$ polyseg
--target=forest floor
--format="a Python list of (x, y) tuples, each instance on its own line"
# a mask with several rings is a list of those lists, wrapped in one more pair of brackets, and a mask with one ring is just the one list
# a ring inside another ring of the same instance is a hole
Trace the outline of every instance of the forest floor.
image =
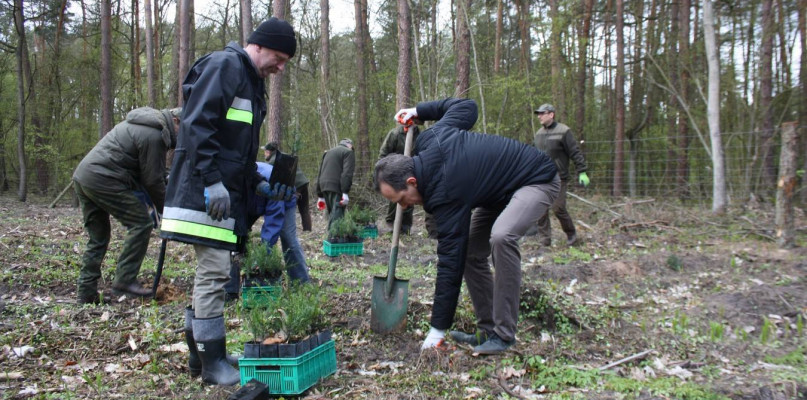
[[(314, 281), (328, 295), (327, 314), (334, 333), (338, 371), (301, 395), (307, 399), (782, 399), (807, 398), (807, 228), (807, 217), (797, 208), (797, 247), (785, 251), (774, 245), (772, 209), (761, 207), (732, 208), (725, 216), (713, 217), (707, 208), (655, 201), (610, 203), (608, 199), (595, 197), (598, 209), (569, 198), (582, 242), (568, 249), (553, 217), (554, 247), (542, 254), (535, 236), (521, 241), (523, 272), (518, 343), (502, 356), (473, 356), (469, 348), (453, 344), (448, 350), (420, 352), (419, 347), (428, 329), (436, 268), (436, 241), (426, 238), (419, 208), (412, 235), (402, 237), (397, 276), (409, 279), (408, 322), (404, 333), (377, 335), (370, 330), (370, 300), (373, 276), (385, 276), (391, 237), (380, 218), (381, 236), (364, 242), (364, 255), (330, 258), (322, 253), (325, 218), (314, 210), (315, 231), (299, 233)], [(82, 306), (75, 303), (75, 286), (85, 239), (79, 210), (65, 203), (48, 209), (48, 199), (23, 203), (8, 197), (0, 198), (0, 396), (4, 399), (142, 399), (146, 398), (223, 399), (238, 388), (211, 387), (189, 377), (183, 333), (183, 309), (189, 302), (195, 260), (191, 246), (169, 242), (162, 287), (155, 302), (113, 297), (109, 288), (124, 229), (115, 221), (101, 287), (112, 303), (102, 306)], [(238, 354), (249, 339), (238, 301), (227, 305), (228, 349)], [(464, 288), (454, 329), (472, 330), (475, 319)], [(140, 277), (145, 285), (153, 278), (160, 240), (155, 232)], [(637, 359), (612, 366), (608, 365), (638, 353)]]

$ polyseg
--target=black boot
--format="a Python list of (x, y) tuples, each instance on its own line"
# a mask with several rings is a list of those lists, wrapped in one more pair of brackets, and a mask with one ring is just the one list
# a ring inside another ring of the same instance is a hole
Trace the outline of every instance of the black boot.
[(204, 382), (224, 386), (229, 386), (234, 385), (240, 382), (240, 372), (227, 362), (225, 327), (223, 315), (211, 318), (203, 319), (196, 318), (192, 319), (193, 337), (195, 341), (199, 359), (202, 365), (201, 375)]
[(190, 371), (191, 377), (196, 377), (200, 375), (202, 370), (202, 365), (197, 352), (196, 343), (193, 336), (192, 321), (194, 317), (194, 310), (190, 307), (186, 307), (185, 312), (185, 319), (184, 332), (186, 341), (189, 351), (189, 355), (188, 366)]
[[(198, 377), (202, 371), (202, 363), (199, 357), (193, 334), (192, 321), (195, 316), (194, 311), (189, 305), (185, 310), (185, 321), (184, 332), (186, 341), (189, 351), (189, 356), (188, 365), (191, 377)], [(238, 367), (238, 357), (227, 354), (226, 358), (228, 363), (234, 367)]]

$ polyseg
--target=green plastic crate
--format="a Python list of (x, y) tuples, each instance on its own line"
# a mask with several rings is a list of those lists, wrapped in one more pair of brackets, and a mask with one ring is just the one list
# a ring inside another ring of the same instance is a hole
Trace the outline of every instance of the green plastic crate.
[(337, 367), (334, 340), (329, 341), (296, 358), (239, 358), (239, 365), (241, 385), (245, 385), (248, 381), (255, 379), (267, 385), (269, 393), (273, 394), (296, 395), (301, 394), (322, 379), (336, 372)]
[(325, 254), (332, 257), (337, 256), (344, 254), (353, 255), (363, 255), (363, 242), (353, 243), (336, 243), (332, 244), (326, 240), (323, 243), (323, 250)]
[(378, 231), (377, 227), (365, 227), (363, 230), (362, 235), (361, 233), (362, 238), (377, 238), (378, 236)]
[(275, 299), (280, 296), (283, 287), (275, 286), (245, 286), (241, 288), (242, 307), (248, 309), (267, 303), (271, 299)]

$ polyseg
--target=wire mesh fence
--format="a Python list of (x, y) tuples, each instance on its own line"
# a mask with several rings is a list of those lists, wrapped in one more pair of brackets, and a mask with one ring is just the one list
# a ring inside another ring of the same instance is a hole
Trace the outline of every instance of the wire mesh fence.
[[(624, 160), (622, 168), (622, 196), (636, 198), (652, 197), (656, 199), (708, 203), (712, 197), (713, 172), (709, 138), (694, 134), (686, 137), (662, 136), (640, 137), (624, 141)], [(725, 166), (726, 187), (730, 203), (742, 202), (752, 197), (772, 200), (776, 182), (766, 175), (761, 132), (755, 131), (722, 133)], [(571, 190), (586, 195), (611, 196), (614, 192), (616, 142), (612, 139), (584, 141), (581, 146), (586, 159), (591, 185), (584, 189), (573, 179)], [(378, 158), (378, 148), (383, 137), (371, 137), (369, 148), (363, 153), (354, 139), (357, 155), (353, 186), (351, 197), (368, 201), (383, 201), (371, 191), (372, 169)], [(45, 178), (48, 186), (37, 185), (39, 181), (36, 163), (29, 179), (29, 185), (45, 197), (55, 198), (69, 183), (73, 170), (80, 160), (62, 160), (51, 165)], [(309, 189), (314, 202), (316, 197), (315, 188), (319, 165), (325, 147), (318, 144), (302, 144), (295, 153), (299, 159), (299, 165), (310, 181)], [(780, 130), (774, 131), (770, 148), (773, 164), (777, 169), (780, 150)], [(804, 151), (799, 151), (799, 170), (807, 169)], [(7, 178), (7, 191), (14, 190), (18, 180)], [(59, 202), (69, 202), (73, 192), (68, 190)], [(807, 128), (799, 126), (797, 130), (802, 138), (807, 137)], [(805, 195), (803, 180), (798, 189), (800, 196)], [(680, 143), (688, 143), (683, 150)], [(572, 174), (576, 176), (574, 168), (570, 167)], [(262, 153), (255, 159), (262, 160)]]

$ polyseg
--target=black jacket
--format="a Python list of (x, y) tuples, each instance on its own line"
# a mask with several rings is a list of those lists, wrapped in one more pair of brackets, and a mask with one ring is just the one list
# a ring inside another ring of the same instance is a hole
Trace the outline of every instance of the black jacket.
[(467, 131), (477, 120), (477, 106), (473, 100), (449, 98), (445, 100), (421, 103), (417, 107), (418, 118), (424, 121), (438, 120), (431, 129), (421, 133), (417, 140), (418, 155), (413, 157), (418, 189), (424, 200), (424, 210), (433, 215), (437, 222), (438, 238), (438, 268), (431, 325), (438, 329), (450, 328), (455, 312), (461, 286), (465, 263), (471, 213), (474, 207), (504, 208), (516, 190), (526, 186), (551, 182), (557, 173), (555, 163), (545, 154), (531, 146), (507, 138)]
[[(198, 59), (186, 76), (182, 86), (185, 101), (178, 140), (168, 185), (161, 237), (231, 250), (238, 250), (238, 240), (248, 235), (247, 214), (247, 198), (262, 178), (257, 172), (256, 157), (259, 148), (260, 130), (266, 111), (264, 80), (260, 78), (248, 54), (235, 42), (231, 42), (224, 50), (211, 53)], [(221, 181), (229, 193), (231, 203), (230, 218), (216, 222), (205, 214), (204, 188)]]

